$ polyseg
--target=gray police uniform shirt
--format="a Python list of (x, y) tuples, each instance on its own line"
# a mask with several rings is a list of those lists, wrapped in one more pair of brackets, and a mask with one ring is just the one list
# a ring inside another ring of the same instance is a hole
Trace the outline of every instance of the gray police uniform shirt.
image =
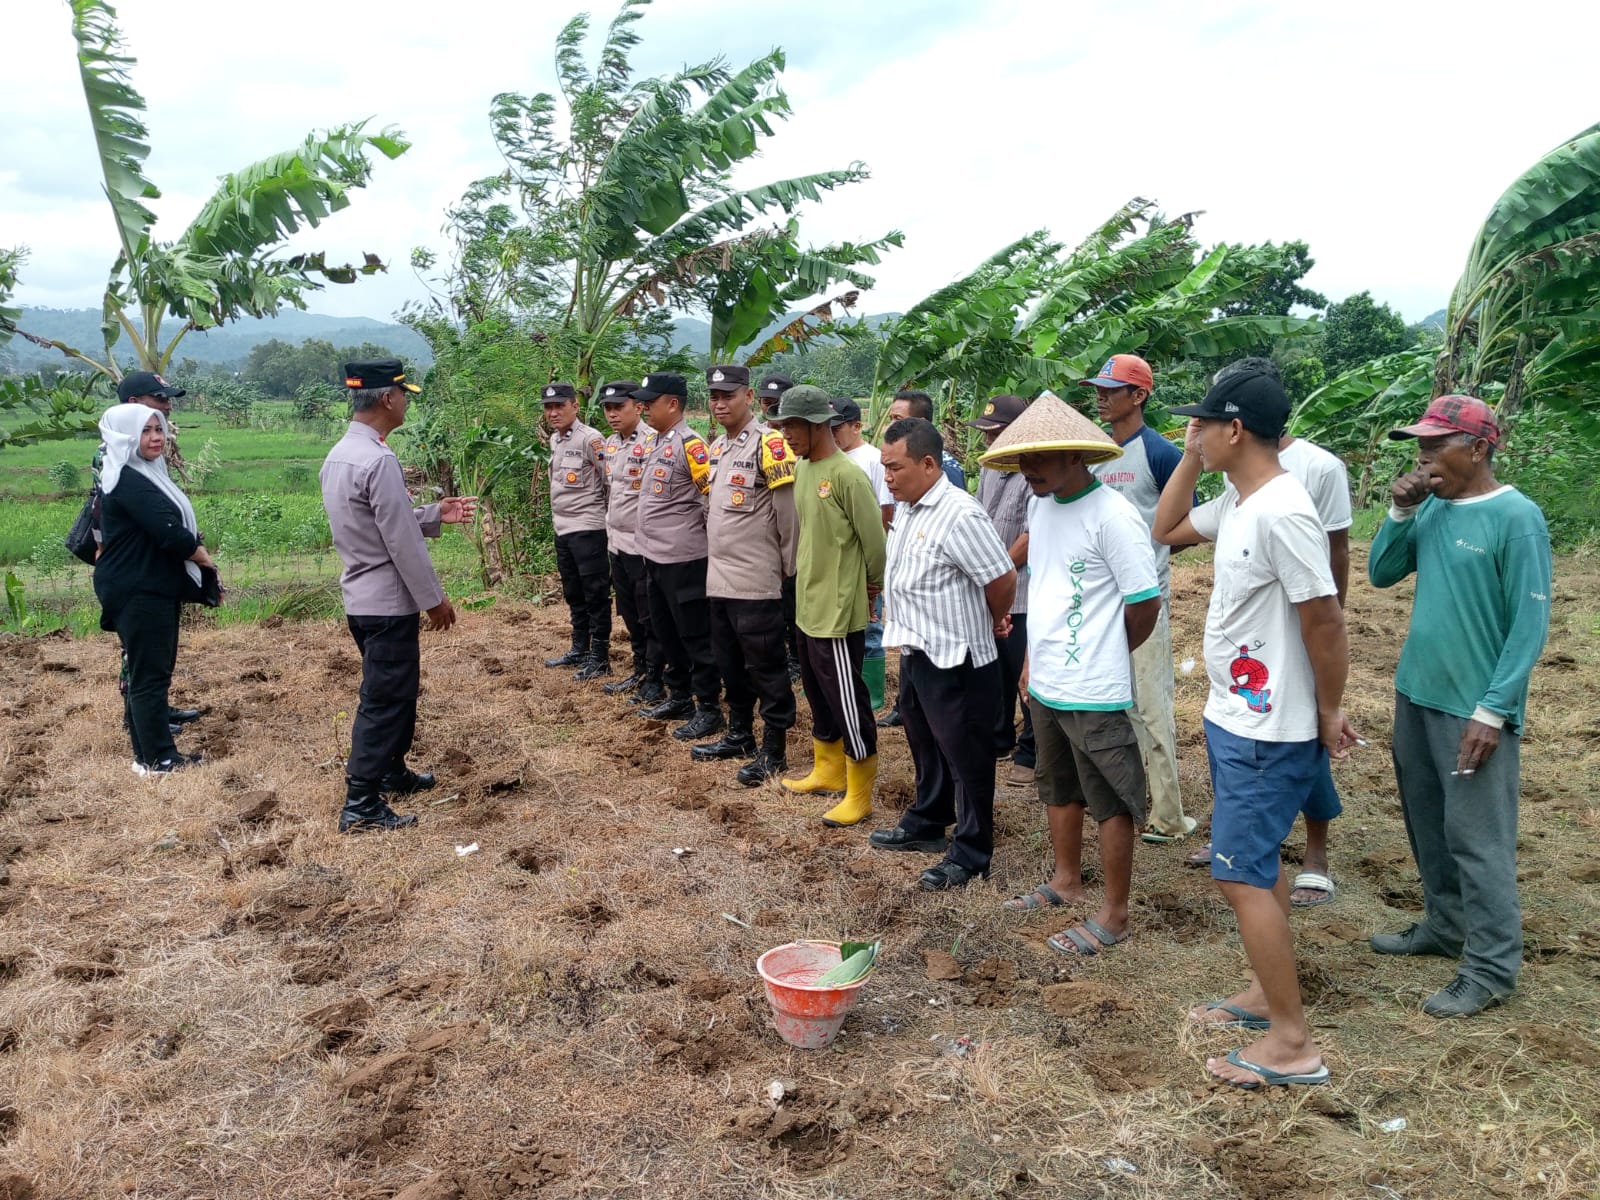
[(627, 436), (613, 432), (604, 441), (605, 470), (609, 491), (606, 519), (608, 550), (612, 554), (638, 555), (637, 526), (645, 459), (648, 429), (642, 422)]
[(734, 436), (723, 434), (710, 446), (711, 478), (707, 527), (708, 551), (707, 596), (726, 599), (779, 600), (784, 576), (793, 573), (797, 534), (794, 495), (794, 457), (783, 436), (759, 421), (752, 420)]
[(319, 475), (334, 545), (345, 566), (340, 580), (344, 607), (349, 616), (404, 616), (434, 608), (445, 599), (423, 537), (438, 537), (441, 525), (439, 504), (413, 507), (396, 455), (371, 426), (352, 421), (343, 437), (329, 452)]
[[(1182, 450), (1148, 426), (1141, 426), (1138, 432), (1121, 445), (1124, 453), (1120, 458), (1092, 466), (1091, 472), (1104, 483), (1121, 494), (1132, 503), (1148, 527), (1152, 528), (1157, 505), (1162, 491), (1182, 458)], [(1170, 547), (1155, 541), (1152, 535), (1158, 581), (1164, 604), (1170, 597)]]
[(552, 434), (550, 446), (550, 491), (554, 532), (559, 536), (577, 532), (602, 530), (606, 528), (607, 481), (605, 467), (604, 440), (598, 431), (580, 421), (576, 421), (566, 432)]
[(707, 557), (706, 519), (710, 484), (709, 447), (686, 422), (682, 420), (666, 432), (655, 432), (647, 439), (644, 476), (638, 513), (637, 536), (638, 552), (649, 561), (661, 564), (695, 561)]
[[(980, 471), (977, 498), (995, 526), (996, 532), (1007, 551), (1028, 528), (1027, 515), (1033, 493), (1021, 472), (1003, 472), (984, 467)], [(1010, 614), (1026, 614), (1028, 610), (1028, 571), (1019, 568), (1015, 600), (1010, 609)]]

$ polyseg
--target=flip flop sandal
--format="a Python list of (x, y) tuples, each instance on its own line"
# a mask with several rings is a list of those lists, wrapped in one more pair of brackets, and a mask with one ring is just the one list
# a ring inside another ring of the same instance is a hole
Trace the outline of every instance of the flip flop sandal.
[(1207, 1028), (1238, 1028), (1256, 1030), (1266, 1030), (1271, 1028), (1270, 1019), (1222, 1000), (1208, 1001), (1204, 1006), (1205, 1011), (1226, 1013), (1235, 1019), (1224, 1021), (1198, 1020), (1191, 1018), (1191, 1025)]
[(1034, 911), (1042, 908), (1063, 906), (1065, 901), (1047, 885), (1039, 885), (1030, 893), (1005, 901), (1002, 907), (1011, 911)]
[(1328, 1082), (1330, 1074), (1325, 1062), (1316, 1071), (1308, 1073), (1283, 1073), (1253, 1063), (1242, 1058), (1242, 1051), (1236, 1050), (1227, 1055), (1226, 1062), (1254, 1073), (1260, 1077), (1260, 1081), (1238, 1081), (1211, 1073), (1214, 1079), (1245, 1090), (1255, 1090), (1264, 1086), (1320, 1085)]
[(1126, 933), (1119, 937), (1113, 934), (1091, 918), (1085, 918), (1078, 923), (1092, 938), (1080, 933), (1077, 926), (1069, 928), (1047, 939), (1047, 944), (1058, 952), (1073, 957), (1094, 957), (1104, 950), (1128, 941), (1131, 935)]
[(1185, 857), (1184, 862), (1186, 866), (1199, 868), (1209, 866), (1212, 859), (1212, 843), (1208, 840), (1203, 846), (1198, 848)]
[(1310, 900), (1296, 900), (1291, 896), (1291, 904), (1296, 907), (1312, 907), (1321, 906), (1332, 902), (1336, 895), (1336, 886), (1330, 875), (1309, 871), (1304, 871), (1295, 876), (1292, 884), (1291, 891), (1303, 889), (1324, 892), (1323, 898)]

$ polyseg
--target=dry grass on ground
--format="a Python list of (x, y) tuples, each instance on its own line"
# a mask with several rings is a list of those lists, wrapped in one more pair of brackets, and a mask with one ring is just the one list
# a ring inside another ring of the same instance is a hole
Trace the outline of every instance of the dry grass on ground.
[[(1420, 903), (1386, 759), (1392, 672), (1410, 595), (1354, 589), (1351, 709), (1372, 747), (1338, 770), (1348, 812), (1334, 827), (1338, 903), (1295, 916), (1311, 1016), (1334, 1073), (1331, 1087), (1258, 1095), (1208, 1085), (1201, 1062), (1240, 1038), (1185, 1029), (1185, 1007), (1232, 989), (1245, 966), (1229, 913), (1180, 847), (1139, 847), (1132, 942), (1089, 963), (1067, 963), (1043, 945), (1062, 919), (1002, 916), (998, 902), (1043, 878), (1042, 817), (1030, 795), (1002, 790), (996, 878), (957, 897), (916, 893), (917, 857), (869, 852), (865, 830), (826, 831), (814, 819), (821, 805), (732, 785), (730, 768), (696, 766), (662, 728), (538, 663), (565, 643), (558, 612), (496, 607), (427, 642), (418, 765), (438, 769), (445, 785), (420, 802), (421, 828), (404, 835), (346, 840), (332, 831), (359, 662), (342, 628), (331, 622), (186, 634), (177, 694), (214, 706), (185, 744), (207, 750), (210, 764), (187, 776), (144, 781), (130, 775), (108, 640), (0, 640), (0, 933), (0, 1197), (314, 1198), (660, 1197), (1503, 1197), (1594, 1195), (1600, 1085), (1599, 643), (1600, 567), (1561, 562), (1555, 630), (1535, 687), (1524, 757), (1523, 887), (1530, 957), (1514, 1002), (1470, 1023), (1429, 1021), (1417, 1005), (1452, 973), (1445, 961), (1379, 959), (1364, 938), (1409, 921)], [(789, 1051), (772, 1032), (752, 962), (768, 946), (801, 936), (883, 938), (886, 957), (837, 1045), (824, 1053)], [(1179, 679), (1184, 780), (1191, 810), (1207, 806), (1198, 673)], [(1196, 654), (1207, 579), (1201, 563), (1176, 569), (1177, 658)], [(885, 737), (879, 819), (890, 821), (912, 778), (903, 737)]]

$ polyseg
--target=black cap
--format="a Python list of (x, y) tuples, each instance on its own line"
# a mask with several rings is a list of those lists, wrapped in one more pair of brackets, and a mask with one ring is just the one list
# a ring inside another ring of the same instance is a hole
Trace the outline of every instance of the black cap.
[(1244, 428), (1260, 437), (1276, 439), (1281, 436), (1288, 422), (1291, 404), (1280, 382), (1263, 372), (1242, 371), (1225, 377), (1210, 389), (1200, 404), (1168, 409), (1172, 415), (1222, 420), (1239, 420)]
[(830, 425), (835, 426), (850, 422), (858, 422), (862, 420), (861, 409), (855, 400), (846, 398), (835, 398), (830, 403), (834, 414), (830, 420)]
[(672, 395), (687, 403), (688, 391), (685, 377), (675, 373), (653, 373), (647, 375), (639, 388), (635, 389), (633, 393), (634, 398), (647, 403), (661, 395)]
[(619, 404), (633, 398), (633, 393), (641, 386), (639, 382), (634, 380), (619, 380), (606, 383), (599, 391), (598, 398), (602, 406), (613, 404)]
[(988, 400), (979, 416), (965, 423), (970, 427), (981, 430), (992, 431), (1003, 429), (1020, 417), (1027, 407), (1027, 402), (1019, 396), (1008, 394), (1001, 394), (992, 397)]
[(145, 371), (136, 371), (128, 374), (120, 381), (117, 390), (119, 401), (125, 403), (136, 397), (152, 395), (167, 399), (182, 397), (187, 393), (185, 389), (169, 384), (158, 374)]
[(558, 381), (547, 384), (542, 391), (542, 403), (560, 403), (576, 399), (576, 390), (572, 384)]
[(762, 378), (756, 390), (759, 397), (763, 402), (769, 404), (781, 398), (783, 392), (794, 386), (794, 382), (789, 377), (778, 374), (771, 374)]
[(749, 386), (750, 376), (748, 367), (734, 365), (719, 365), (706, 369), (708, 389), (712, 391), (733, 391)]
[(348, 363), (344, 364), (345, 384), (349, 389), (375, 389), (400, 386), (410, 393), (420, 393), (422, 388), (408, 381), (405, 368), (399, 359), (386, 358)]

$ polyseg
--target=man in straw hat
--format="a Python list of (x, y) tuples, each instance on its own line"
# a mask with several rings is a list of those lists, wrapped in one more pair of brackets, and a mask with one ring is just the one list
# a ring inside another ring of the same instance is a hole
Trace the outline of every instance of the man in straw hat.
[[(1214, 385), (1200, 404), (1171, 411), (1190, 417), (1182, 460), (1160, 496), (1153, 533), (1168, 546), (1214, 541), (1214, 586), (1206, 620), (1204, 655), (1211, 687), (1204, 715), (1214, 796), (1212, 875), (1234, 912), (1255, 980), (1239, 993), (1192, 1009), (1189, 1019), (1199, 1024), (1268, 1030), (1249, 1047), (1206, 1061), (1209, 1072), (1226, 1083), (1245, 1088), (1327, 1082), (1328, 1071), (1305, 1023), (1289, 921), (1289, 888), (1278, 850), (1329, 757), (1344, 758), (1358, 739), (1341, 706), (1348, 667), (1347, 633), (1329, 565), (1326, 534), (1306, 490), (1278, 462), (1278, 441), (1288, 419), (1289, 401), (1280, 383), (1263, 372), (1240, 372)], [(1193, 496), (1201, 469), (1222, 470), (1233, 487), (1196, 509)]]
[(1148, 638), (1160, 614), (1160, 586), (1147, 528), (1131, 502), (1093, 477), (1090, 465), (1115, 459), (1122, 451), (1097, 426), (1047, 391), (1011, 424), (979, 460), (987, 468), (1021, 473), (1034, 497), (1028, 511), (1028, 559), (1031, 583), (1028, 655), (1023, 677), (1033, 712), (1039, 793), (1046, 807), (1055, 868), (1049, 880), (1005, 905), (1016, 912), (1083, 902), (1082, 841), (1085, 812), (1097, 820), (1104, 894), (1099, 910), (1048, 939), (1051, 947), (1067, 955), (1090, 957), (1127, 940), (1133, 851), (1145, 817), (1145, 774), (1131, 713), (1134, 697), (1130, 652)]
[(1413, 617), (1397, 668), (1392, 752), (1402, 808), (1422, 882), (1425, 917), (1404, 931), (1373, 936), (1371, 945), (1378, 953), (1462, 957), (1455, 979), (1424, 1002), (1423, 1011), (1434, 1017), (1471, 1016), (1501, 1001), (1514, 990), (1523, 955), (1516, 865), (1520, 735), (1524, 721), (1529, 677), (1548, 635), (1552, 570), (1546, 522), (1534, 502), (1494, 477), (1493, 458), (1502, 436), (1494, 410), (1473, 396), (1443, 396), (1431, 402), (1420, 422), (1390, 432), (1391, 439), (1417, 439), (1417, 468), (1394, 481), (1390, 513), (1373, 540), (1367, 568), (1372, 584), (1387, 588), (1416, 573)]
[[(1178, 840), (1195, 830), (1196, 820), (1184, 814), (1178, 777), (1173, 658), (1170, 625), (1170, 547), (1152, 541), (1161, 589), (1161, 610), (1151, 636), (1132, 652), (1136, 702), (1129, 713), (1140, 741), (1149, 791), (1149, 823), (1143, 835), (1146, 841), (1162, 844)], [(1095, 377), (1080, 381), (1080, 386), (1093, 387), (1097, 415), (1122, 451), (1120, 458), (1094, 466), (1095, 476), (1132, 502), (1147, 526), (1152, 525), (1160, 493), (1181, 459), (1179, 448), (1145, 424), (1144, 411), (1155, 384), (1150, 364), (1135, 354), (1117, 354), (1108, 359)]]
[[(943, 860), (922, 873), (919, 886), (928, 891), (955, 889), (988, 874), (993, 850), (994, 732), (1001, 701), (1001, 671), (995, 640), (1010, 635), (1010, 609), (1016, 586), (1016, 569), (987, 515), (974, 498), (948, 481), (941, 466), (942, 443), (938, 430), (927, 420), (908, 418), (891, 423), (884, 435), (883, 460), (888, 486), (898, 502), (890, 528), (884, 595), (884, 644), (900, 648), (900, 711), (915, 768), (917, 795), (895, 828), (874, 831), (870, 844), (885, 850), (945, 851)], [(955, 836), (947, 841), (946, 829), (954, 822)]]
[(868, 479), (836, 445), (830, 424), (833, 412), (828, 394), (820, 388), (801, 384), (785, 391), (772, 422), (798, 457), (792, 494), (798, 520), (797, 569), (797, 609), (803, 689), (812, 713), (814, 764), (806, 777), (782, 780), (784, 789), (799, 794), (846, 794), (822, 819), (826, 825), (852, 826), (870, 815), (877, 760), (876, 727), (862, 674), (869, 603), (883, 585), (885, 544), (881, 516)]

